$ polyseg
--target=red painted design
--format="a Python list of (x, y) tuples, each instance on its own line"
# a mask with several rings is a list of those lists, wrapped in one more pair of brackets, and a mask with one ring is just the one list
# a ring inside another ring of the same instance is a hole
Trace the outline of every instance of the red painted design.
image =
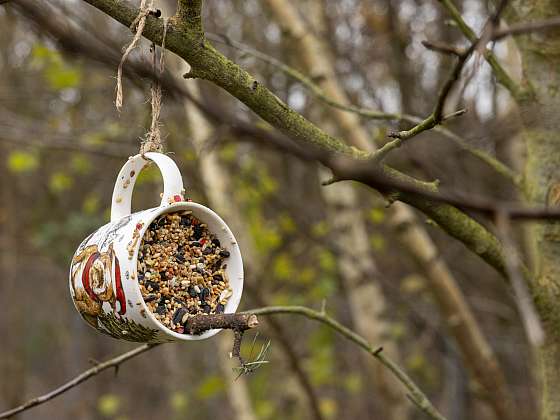
[(88, 259), (83, 270), (82, 275), (82, 283), (85, 290), (88, 295), (91, 299), (95, 301), (99, 301), (99, 300), (91, 288), (89, 274), (90, 274), (90, 270), (92, 266), (95, 261), (100, 255), (98, 252), (94, 252)]
[(179, 202), (183, 201), (182, 197), (179, 195), (174, 195), (173, 199), (174, 199), (175, 202)]
[(115, 254), (114, 258), (115, 264), (115, 279), (116, 297), (116, 301), (118, 301), (120, 305), (120, 308), (118, 312), (119, 315), (124, 315), (126, 312), (126, 301), (123, 288), (122, 286), (120, 266), (117, 258)]

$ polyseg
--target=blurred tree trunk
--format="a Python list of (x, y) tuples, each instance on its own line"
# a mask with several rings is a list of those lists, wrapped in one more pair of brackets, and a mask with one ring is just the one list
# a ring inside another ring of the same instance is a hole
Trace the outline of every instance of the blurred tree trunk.
[[(557, 208), (560, 204), (560, 121), (558, 115), (560, 107), (560, 30), (556, 29), (543, 33), (519, 37), (518, 42), (522, 55), (524, 75), (534, 91), (534, 96), (520, 102), (521, 114), (524, 126), (523, 135), (527, 150), (524, 190), (527, 200), (531, 202)], [(532, 225), (532, 253), (535, 257), (531, 287), (535, 302), (542, 321), (546, 336), (545, 344), (536, 350), (538, 358), (539, 373), (542, 389), (542, 420), (560, 419), (560, 226), (559, 222), (544, 222)], [(560, 15), (560, 3), (556, 0), (541, 0), (521, 1), (514, 1), (514, 12), (511, 17), (511, 21), (528, 22)]]
[[(197, 151), (200, 167), (200, 174), (205, 186), (205, 192), (213, 208), (220, 214), (227, 215), (228, 224), (233, 224), (229, 217), (236, 217), (232, 213), (227, 193), (228, 184), (226, 175), (220, 166), (216, 156), (209, 151), (200, 152), (213, 131), (204, 118), (193, 105), (185, 105), (186, 116), (189, 123), (192, 141)], [(228, 356), (231, 351), (233, 341), (232, 337), (224, 332), (217, 337), (218, 343), (218, 359), (221, 370), (225, 378), (227, 396), (236, 420), (257, 420), (252, 408), (246, 381), (243, 377), (237, 378), (232, 370), (237, 364)], [(195, 85), (190, 84), (189, 89), (194, 97), (200, 97)], [(244, 249), (245, 259), (247, 255)], [(236, 231), (236, 236), (240, 235)]]
[[(360, 210), (358, 197), (353, 186), (348, 183), (338, 183), (322, 190), (327, 205), (331, 231), (340, 245), (337, 256), (337, 263), (342, 285), (349, 300), (350, 315), (357, 331), (373, 345), (383, 343), (384, 351), (396, 360), (400, 358), (395, 343), (386, 340), (390, 330), (389, 321), (384, 319), (386, 300), (376, 276), (376, 266), (370, 249), (365, 220)], [(332, 70), (329, 62), (325, 59), (317, 60), (317, 55), (321, 53), (315, 38), (305, 27), (290, 3), (284, 0), (269, 0), (268, 4), (276, 19), (289, 35), (303, 43), (303, 48), (296, 48), (299, 52), (299, 58), (303, 60), (305, 68), (314, 79), (323, 80), (325, 92), (340, 102), (347, 102), (344, 93), (337, 87), (335, 79), (324, 80), (322, 76), (331, 75)], [(366, 355), (363, 361), (375, 386), (376, 402), (382, 418), (397, 420), (408, 418), (409, 406), (403, 396), (400, 386), (390, 374), (376, 361)], [(370, 141), (365, 131), (360, 128), (356, 115), (330, 108), (339, 129), (352, 138), (354, 143), (367, 148)], [(317, 8), (323, 5), (315, 0), (310, 5), (316, 32), (324, 32), (323, 14)]]
[[(474, 377), (484, 388), (497, 418), (513, 418), (511, 407), (511, 400), (503, 373), (493, 352), (483, 335), (465, 299), (445, 263), (438, 255), (437, 249), (426, 232), (418, 223), (412, 211), (404, 204), (397, 202), (392, 205), (393, 213), (392, 224), (400, 232), (403, 242), (407, 249), (414, 257), (428, 277), (439, 308), (456, 340), (463, 356)], [(336, 73), (330, 53), (306, 26), (290, 0), (267, 0), (278, 22), (287, 34), (298, 42), (296, 50), (307, 72), (321, 87), (326, 95), (339, 102), (347, 104), (349, 100), (343, 88), (336, 78)], [(364, 150), (374, 150), (375, 146), (362, 126), (357, 115), (333, 108), (328, 108), (331, 116), (349, 143)], [(355, 321), (361, 316), (368, 318), (367, 323), (380, 322), (379, 318), (356, 313)], [(371, 341), (371, 331), (360, 331), (361, 322), (356, 322), (357, 330)], [(361, 219), (355, 219), (352, 223), (357, 223)]]
[[(209, 202), (215, 210), (225, 218), (234, 231), (243, 253), (245, 269), (249, 269), (256, 273), (262, 272), (265, 267), (261, 267), (255, 255), (251, 240), (248, 236), (245, 222), (237, 207), (232, 205), (231, 194), (231, 186), (227, 175), (216, 154), (210, 150), (201, 151), (212, 133), (211, 127), (198, 109), (191, 105), (185, 105), (187, 117), (190, 123), (192, 140), (198, 154), (200, 169), (200, 173), (205, 185), (205, 192)], [(236, 415), (239, 420), (251, 420), (256, 418), (252, 410), (246, 382), (242, 376), (234, 382), (236, 375), (232, 374), (232, 368), (236, 364), (227, 356), (231, 350), (232, 340), (223, 334), (219, 336), (221, 353), (220, 364), (228, 385), (228, 397)], [(292, 344), (286, 339), (282, 326), (274, 320), (270, 320), (274, 330), (286, 352), (285, 356), (293, 370), (301, 390), (301, 394), (306, 396), (312, 418), (316, 420), (322, 420), (316, 396), (292, 349), (285, 349)], [(200, 93), (196, 85), (192, 84), (188, 88), (195, 98), (199, 98)], [(258, 285), (252, 285), (246, 284), (247, 289), (257, 289)], [(260, 294), (256, 303), (261, 304), (262, 298)]]

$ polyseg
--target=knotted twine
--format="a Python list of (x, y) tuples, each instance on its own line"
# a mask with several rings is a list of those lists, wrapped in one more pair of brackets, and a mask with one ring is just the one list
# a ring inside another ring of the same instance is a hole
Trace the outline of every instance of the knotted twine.
[[(161, 85), (159, 80), (164, 70), (164, 58), (165, 44), (167, 29), (167, 19), (163, 18), (164, 28), (162, 37), (161, 50), (159, 62), (159, 68), (156, 66), (157, 58), (156, 44), (152, 42), (153, 66), (154, 78), (151, 84), (150, 90), (151, 96), (151, 124), (149, 130), (141, 141), (140, 152), (143, 155), (148, 152), (162, 152), (163, 150), (159, 119), (161, 111), (162, 93)], [(123, 67), (129, 55), (137, 46), (141, 38), (146, 23), (147, 17), (153, 10), (153, 0), (142, 0), (140, 6), (140, 10), (130, 27), (135, 33), (133, 38), (125, 50), (118, 67), (115, 105), (119, 113), (122, 109), (123, 103), (122, 73)]]

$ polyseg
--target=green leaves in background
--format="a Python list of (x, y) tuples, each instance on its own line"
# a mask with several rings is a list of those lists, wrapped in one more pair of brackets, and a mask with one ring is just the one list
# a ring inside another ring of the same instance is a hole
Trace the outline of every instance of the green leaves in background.
[(118, 412), (121, 406), (121, 400), (117, 395), (113, 394), (103, 394), (98, 400), (97, 404), (97, 408), (100, 414), (105, 417), (111, 417), (115, 416)]
[(20, 150), (16, 150), (9, 153), (7, 157), (7, 166), (10, 171), (17, 174), (27, 173), (31, 173), (37, 169), (39, 165), (39, 161), (37, 153)]
[(73, 154), (70, 160), (70, 166), (73, 171), (74, 172), (80, 175), (85, 175), (91, 172), (93, 166), (90, 159), (85, 154), (77, 153), (78, 154)]
[(375, 224), (380, 224), (384, 222), (385, 218), (385, 209), (377, 207), (373, 207), (370, 211), (368, 215), (371, 222)]
[(174, 412), (184, 412), (188, 406), (188, 397), (185, 392), (175, 391), (170, 395), (169, 399), (169, 403)]
[(327, 326), (322, 326), (309, 335), (308, 345), (311, 351), (310, 356), (304, 363), (307, 370), (309, 372), (312, 383), (317, 386), (333, 384), (338, 381), (334, 374), (336, 368), (335, 363), (333, 340), (334, 334)]
[(203, 400), (211, 398), (216, 396), (224, 391), (225, 385), (222, 377), (217, 375), (211, 375), (206, 377), (204, 381), (199, 385), (195, 392), (196, 397)]
[(74, 179), (69, 175), (62, 171), (58, 171), (51, 174), (48, 184), (50, 190), (55, 193), (61, 193), (71, 188), (74, 183)]
[(34, 45), (32, 52), (33, 65), (43, 71), (43, 74), (50, 87), (54, 90), (61, 90), (69, 88), (73, 88), (79, 85), (82, 79), (82, 72), (78, 67), (72, 66), (64, 61), (60, 52), (49, 48), (43, 44), (38, 43)]

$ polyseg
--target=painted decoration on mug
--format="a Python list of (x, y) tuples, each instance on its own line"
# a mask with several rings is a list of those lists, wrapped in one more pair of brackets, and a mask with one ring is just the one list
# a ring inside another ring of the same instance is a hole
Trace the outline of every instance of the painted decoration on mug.
[[(71, 281), (73, 296), (77, 309), (85, 320), (93, 327), (104, 332), (108, 332), (112, 337), (135, 341), (148, 341), (155, 338), (157, 331), (144, 327), (122, 317), (126, 313), (127, 305), (121, 279), (121, 272), (119, 262), (111, 243), (106, 251), (100, 251), (96, 244), (83, 247), (73, 258), (71, 269), (72, 276)], [(103, 310), (104, 303), (108, 303), (114, 311), (107, 313)]]

